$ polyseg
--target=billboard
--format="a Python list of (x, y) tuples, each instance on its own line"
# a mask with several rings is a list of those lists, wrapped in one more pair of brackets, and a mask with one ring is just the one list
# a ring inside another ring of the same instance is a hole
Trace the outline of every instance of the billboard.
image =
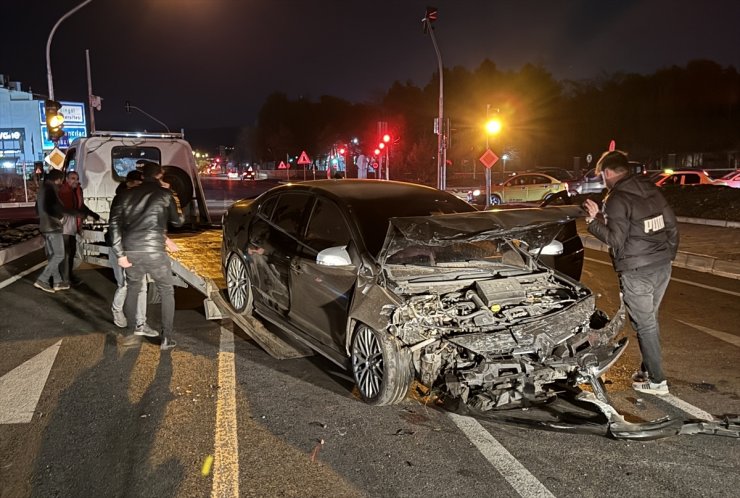
[[(58, 147), (65, 148), (75, 139), (85, 137), (87, 136), (87, 130), (86, 126), (69, 125), (65, 124), (63, 128), (65, 135), (59, 140)], [(53, 142), (48, 138), (47, 129), (47, 125), (41, 125), (42, 150), (50, 150), (54, 148)]]

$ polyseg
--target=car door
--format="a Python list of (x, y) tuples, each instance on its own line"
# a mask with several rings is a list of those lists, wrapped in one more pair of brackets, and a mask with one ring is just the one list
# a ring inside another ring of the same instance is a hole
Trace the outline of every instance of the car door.
[(526, 196), (526, 188), (527, 175), (517, 175), (504, 182), (502, 190), (502, 198), (503, 202), (520, 202), (525, 200)]
[(250, 229), (247, 247), (247, 253), (257, 278), (255, 302), (263, 304), (280, 313), (287, 314), (290, 306), (289, 281), (290, 262), (299, 250), (299, 234), (304, 224), (307, 209), (312, 198), (307, 192), (288, 192), (280, 195), (270, 218), (256, 217)]
[(357, 267), (355, 263), (341, 266), (331, 266), (318, 264), (316, 259), (319, 252), (330, 247), (345, 247), (350, 254), (356, 253), (356, 245), (352, 243), (352, 236), (347, 221), (338, 205), (330, 200), (319, 196), (313, 205), (301, 245), (301, 249), (291, 262), (290, 269), (290, 288), (291, 298), (290, 317), (291, 321), (307, 332), (316, 340), (339, 351), (344, 347), (348, 313), (357, 279)]
[(546, 194), (550, 191), (551, 184), (550, 178), (543, 175), (528, 175), (526, 187), (526, 195), (524, 200), (528, 202), (538, 201), (544, 198)]

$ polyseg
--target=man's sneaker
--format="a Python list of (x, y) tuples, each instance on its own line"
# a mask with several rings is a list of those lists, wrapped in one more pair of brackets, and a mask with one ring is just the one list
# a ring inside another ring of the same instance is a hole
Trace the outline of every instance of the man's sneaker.
[(134, 331), (134, 335), (140, 336), (153, 337), (158, 337), (159, 333), (150, 327), (146, 323), (136, 327)]
[(130, 334), (132, 335), (125, 336), (121, 342), (122, 347), (127, 347), (139, 345), (141, 343), (141, 339), (138, 335)]
[(113, 318), (113, 322), (117, 327), (122, 328), (126, 328), (127, 326), (127, 320), (125, 315), (123, 311), (120, 311), (112, 310)]
[(54, 284), (53, 289), (55, 291), (67, 290), (70, 289), (70, 284), (65, 282), (62, 282)]
[(669, 390), (667, 384), (665, 380), (659, 383), (654, 383), (649, 380), (645, 382), (634, 382), (632, 385), (633, 389), (639, 392), (647, 393), (657, 395), (669, 395)]
[(33, 285), (37, 288), (49, 293), (54, 293), (55, 291), (49, 283), (38, 280), (36, 281), (35, 281)]
[(649, 380), (648, 372), (639, 370), (634, 372), (631, 378), (634, 383), (641, 383), (648, 382)]
[(174, 340), (167, 338), (163, 338), (160, 346), (160, 350), (164, 351), (169, 350), (175, 348), (177, 344)]

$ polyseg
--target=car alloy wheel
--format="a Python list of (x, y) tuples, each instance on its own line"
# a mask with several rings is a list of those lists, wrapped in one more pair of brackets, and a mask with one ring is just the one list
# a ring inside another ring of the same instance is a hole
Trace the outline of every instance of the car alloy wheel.
[(236, 312), (244, 314), (250, 314), (252, 310), (252, 298), (251, 287), (245, 264), (240, 256), (236, 254), (232, 254), (228, 260), (226, 273), (227, 289), (229, 301)]
[(491, 195), (490, 202), (491, 205), (498, 205), (502, 204), (502, 202), (501, 198), (497, 195)]
[(365, 402), (375, 405), (384, 405), (397, 403), (405, 398), (413, 377), (413, 372), (409, 353), (401, 347), (399, 341), (395, 338), (361, 324), (355, 332), (351, 347), (351, 361), (354, 378), (361, 396)]

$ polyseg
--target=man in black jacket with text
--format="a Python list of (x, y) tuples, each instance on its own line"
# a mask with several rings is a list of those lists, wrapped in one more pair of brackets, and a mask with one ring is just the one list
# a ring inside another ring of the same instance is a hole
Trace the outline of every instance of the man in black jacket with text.
[(124, 310), (129, 326), (134, 332), (122, 341), (125, 346), (138, 344), (138, 336), (152, 336), (151, 329), (145, 328), (136, 328), (136, 307), (137, 297), (147, 273), (154, 282), (162, 299), (161, 310), (162, 329), (161, 350), (172, 349), (176, 344), (171, 338), (174, 316), (174, 296), (173, 279), (170, 261), (166, 251), (167, 225), (181, 226), (184, 221), (178, 200), (169, 189), (161, 185), (163, 170), (159, 164), (149, 163), (143, 166), (142, 171), (144, 179), (141, 185), (122, 192), (115, 197), (111, 206), (110, 231), (112, 248), (120, 266), (126, 269), (126, 278), (128, 290), (124, 306)]
[(596, 173), (601, 173), (609, 191), (604, 201), (603, 211), (590, 199), (583, 204), (588, 213), (588, 231), (610, 247), (610, 253), (614, 267), (619, 277), (620, 286), (633, 328), (637, 333), (642, 359), (641, 369), (633, 375), (633, 389), (662, 396), (669, 393), (662, 366), (658, 316), (659, 307), (671, 276), (671, 262), (675, 259), (679, 239), (675, 215), (656, 186), (642, 175), (630, 175), (627, 155), (620, 151), (610, 151), (603, 154), (597, 164)]

